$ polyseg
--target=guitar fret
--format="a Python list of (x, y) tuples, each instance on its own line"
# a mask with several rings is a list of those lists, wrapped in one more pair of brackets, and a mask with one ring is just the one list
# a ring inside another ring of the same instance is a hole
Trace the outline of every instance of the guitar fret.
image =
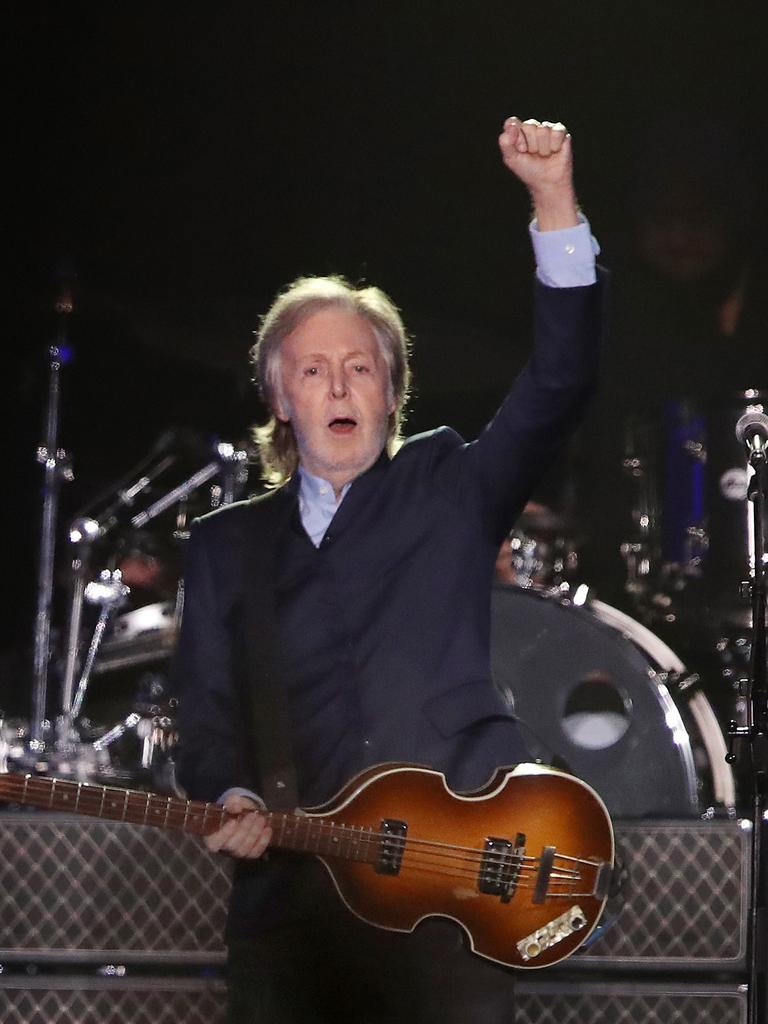
[(190, 805), (190, 801), (187, 799), (184, 816), (181, 826), (181, 829), (184, 830), (186, 829), (188, 814), (189, 816)]
[(78, 782), (77, 787), (77, 793), (75, 799), (74, 806), (75, 810), (79, 810), (80, 801), (82, 790), (82, 786), (83, 786), (82, 782)]
[(166, 805), (165, 816), (163, 824), (164, 828), (168, 826), (168, 817), (170, 812), (171, 806), (171, 799), (170, 794), (166, 799)]
[(147, 824), (148, 816), (150, 807), (151, 799), (151, 794), (147, 792), (146, 799), (146, 804), (144, 814), (144, 824)]
[(57, 780), (55, 778), (52, 782), (50, 790), (49, 809), (53, 809), (55, 794), (55, 789)]
[(22, 790), (21, 801), (22, 804), (26, 801), (27, 789), (31, 775), (27, 774), (24, 779), (24, 782)]
[(104, 809), (104, 803), (107, 791), (105, 786), (101, 786), (101, 799), (100, 806), (98, 814), (98, 817), (102, 817)]

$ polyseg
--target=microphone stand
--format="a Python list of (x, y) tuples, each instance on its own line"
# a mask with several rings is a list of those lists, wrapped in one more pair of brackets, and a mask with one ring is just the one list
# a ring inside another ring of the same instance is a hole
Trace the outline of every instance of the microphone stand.
[(60, 385), (60, 370), (66, 359), (67, 334), (66, 321), (73, 308), (71, 298), (66, 294), (55, 303), (59, 321), (56, 339), (49, 349), (49, 379), (46, 418), (45, 442), (37, 449), (37, 461), (44, 467), (43, 502), (37, 582), (37, 605), (33, 644), (33, 703), (30, 742), (30, 749), (33, 759), (44, 752), (48, 673), (50, 657), (51, 613), (53, 591), (57, 517), (61, 482), (74, 479), (67, 453), (58, 447), (61, 390)]
[(766, 927), (768, 920), (766, 909), (766, 874), (763, 859), (764, 832), (766, 825), (766, 798), (768, 787), (768, 663), (766, 659), (766, 615), (768, 584), (768, 568), (765, 549), (766, 509), (768, 490), (768, 466), (765, 439), (756, 433), (749, 447), (749, 460), (753, 473), (747, 494), (753, 508), (754, 561), (750, 580), (743, 586), (751, 598), (752, 618), (752, 640), (749, 675), (746, 687), (747, 725), (741, 726), (732, 721), (729, 728), (730, 750), (727, 760), (734, 761), (733, 745), (737, 739), (745, 739), (749, 745), (752, 787), (751, 797), (753, 820), (751, 855), (752, 862), (748, 928), (749, 970), (748, 1024), (761, 1024), (768, 1009), (768, 992), (766, 988)]

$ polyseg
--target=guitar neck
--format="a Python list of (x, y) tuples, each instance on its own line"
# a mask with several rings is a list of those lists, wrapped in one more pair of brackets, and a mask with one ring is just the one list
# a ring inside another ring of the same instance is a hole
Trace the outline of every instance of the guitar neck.
[[(49, 810), (80, 814), (102, 819), (155, 827), (202, 836), (215, 832), (230, 816), (221, 805), (144, 792), (17, 773), (0, 774), (0, 800)], [(316, 816), (270, 812), (265, 816), (273, 831), (272, 848), (312, 853), (341, 859), (371, 862), (376, 861), (376, 844), (373, 830), (341, 825)]]

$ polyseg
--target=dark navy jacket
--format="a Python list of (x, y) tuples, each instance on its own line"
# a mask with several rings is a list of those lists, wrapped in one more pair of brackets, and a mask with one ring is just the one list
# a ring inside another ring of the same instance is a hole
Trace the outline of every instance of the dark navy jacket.
[[(214, 800), (230, 786), (260, 787), (254, 773), (243, 667), (249, 637), (244, 625), (244, 595), (248, 586), (272, 587), (291, 717), (301, 800), (305, 805), (327, 800), (348, 777), (367, 766), (388, 761), (414, 761), (444, 770), (455, 789), (480, 787), (497, 767), (525, 759), (525, 750), (508, 706), (490, 682), (490, 586), (497, 550), (541, 475), (574, 427), (594, 384), (600, 328), (600, 286), (554, 290), (536, 283), (536, 343), (532, 357), (492, 422), (478, 440), (468, 445), (448, 427), (410, 438), (391, 460), (386, 455), (353, 483), (317, 550), (299, 525), (295, 481), (263, 498), (243, 502), (202, 518), (193, 527), (187, 559), (185, 608), (176, 667), (180, 696), (180, 780), (191, 797)], [(235, 900), (235, 934), (271, 924), (290, 912), (288, 869), (278, 855), (267, 864), (242, 865)], [(268, 546), (267, 570), (260, 581), (247, 578), (250, 546)]]

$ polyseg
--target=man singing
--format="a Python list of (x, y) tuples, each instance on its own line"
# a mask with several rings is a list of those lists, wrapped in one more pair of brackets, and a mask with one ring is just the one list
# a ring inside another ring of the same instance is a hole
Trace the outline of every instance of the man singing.
[(576, 210), (570, 140), (563, 124), (508, 119), (499, 140), (503, 162), (530, 192), (535, 211), (531, 231), (537, 266), (534, 352), (481, 438), (469, 444), (446, 426), (401, 442), (397, 434), (408, 385), (405, 333), (396, 307), (378, 288), (355, 288), (338, 278), (303, 278), (280, 294), (261, 324), (254, 355), (260, 388), (273, 417), (260, 434), (265, 475), (276, 487), (263, 496), (205, 516), (193, 525), (187, 559), (185, 606), (176, 670), (181, 699), (179, 779), (192, 799), (221, 800), (233, 816), (206, 843), (238, 858), (228, 924), (231, 1022), (511, 1021), (513, 972), (468, 953), (460, 927), (434, 918), (407, 935), (373, 929), (342, 907), (320, 862), (267, 850), (271, 836), (258, 801), (275, 783), (263, 754), (276, 738), (259, 727), (259, 694), (280, 690), (286, 726), (285, 755), (300, 807), (323, 803), (361, 769), (389, 761), (419, 762), (444, 772), (455, 791), (480, 787), (496, 769), (527, 758), (511, 712), (490, 681), (490, 589), (498, 547), (549, 464), (575, 426), (594, 384), (600, 329), (600, 292), (589, 226)]

